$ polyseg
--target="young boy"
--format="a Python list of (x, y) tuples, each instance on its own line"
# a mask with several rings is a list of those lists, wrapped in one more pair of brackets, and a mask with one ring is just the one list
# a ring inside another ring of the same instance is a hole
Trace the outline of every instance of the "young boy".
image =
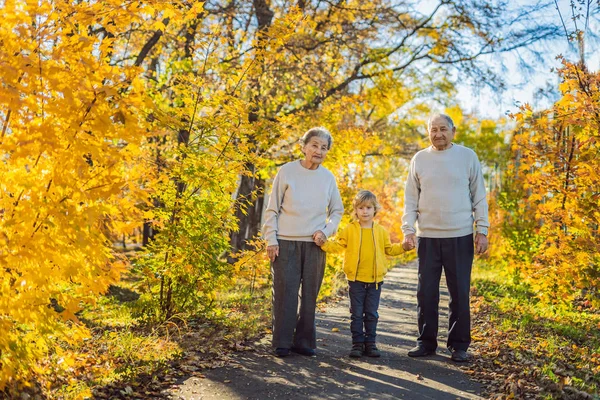
[(375, 195), (371, 191), (361, 190), (356, 196), (353, 202), (353, 216), (356, 220), (338, 233), (334, 240), (328, 241), (321, 248), (327, 252), (345, 250), (344, 265), (343, 269), (349, 284), (350, 309), (351, 315), (352, 349), (349, 356), (355, 358), (365, 355), (371, 357), (380, 357), (381, 354), (376, 345), (376, 329), (379, 317), (378, 310), (383, 279), (387, 271), (387, 265), (386, 255), (391, 256), (398, 255), (409, 248), (403, 249), (402, 244), (391, 244), (388, 232), (373, 219), (381, 207)]

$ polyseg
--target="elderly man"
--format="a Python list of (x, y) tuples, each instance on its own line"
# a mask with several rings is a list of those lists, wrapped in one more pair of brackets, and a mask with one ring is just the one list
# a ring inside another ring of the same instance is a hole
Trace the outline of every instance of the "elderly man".
[[(419, 336), (417, 340), (417, 346), (407, 353), (412, 357), (420, 357), (434, 354), (437, 348), (439, 291), (442, 268), (445, 273), (450, 299), (449, 327), (447, 345), (453, 361), (460, 362), (468, 361), (467, 350), (470, 344), (470, 309), (469, 300), (471, 271), (474, 253), (481, 254), (487, 250), (488, 210), (484, 180), (480, 163), (474, 151), (466, 147), (452, 143), (456, 130), (452, 118), (443, 114), (435, 114), (428, 121), (427, 128), (431, 146), (418, 152), (411, 160), (405, 187), (405, 208), (403, 218), (404, 243), (409, 247), (417, 246), (418, 262), (418, 286), (417, 291)], [(476, 228), (476, 234), (473, 240), (474, 224)]]

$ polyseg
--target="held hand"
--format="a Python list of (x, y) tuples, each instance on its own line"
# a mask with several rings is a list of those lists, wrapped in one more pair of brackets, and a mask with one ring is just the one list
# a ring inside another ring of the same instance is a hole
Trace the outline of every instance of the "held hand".
[(488, 247), (488, 240), (486, 236), (480, 233), (477, 233), (475, 237), (475, 242), (474, 240), (475, 248), (475, 253), (479, 255), (484, 253), (487, 251)]
[(315, 244), (319, 246), (319, 247), (323, 245), (326, 242), (327, 238), (323, 232), (319, 230), (314, 233), (312, 237)]
[(402, 245), (404, 250), (411, 250), (415, 248), (417, 244), (416, 234), (409, 234), (404, 237), (404, 239)]
[(268, 257), (271, 262), (274, 262), (276, 258), (279, 254), (279, 245), (272, 245), (267, 247), (267, 253)]

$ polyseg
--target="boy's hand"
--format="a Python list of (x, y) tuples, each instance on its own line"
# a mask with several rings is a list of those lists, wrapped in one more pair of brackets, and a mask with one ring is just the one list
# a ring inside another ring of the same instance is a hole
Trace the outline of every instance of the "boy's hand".
[(416, 235), (414, 234), (409, 234), (404, 237), (403, 244), (403, 249), (407, 251), (415, 248), (417, 243)]

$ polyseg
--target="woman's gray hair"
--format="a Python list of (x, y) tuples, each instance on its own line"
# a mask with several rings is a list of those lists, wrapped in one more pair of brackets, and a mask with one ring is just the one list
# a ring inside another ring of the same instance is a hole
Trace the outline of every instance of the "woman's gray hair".
[(328, 150), (332, 148), (333, 140), (331, 133), (324, 127), (313, 127), (304, 133), (300, 140), (301, 145), (304, 146), (309, 142), (312, 137), (318, 137), (327, 140), (328, 145)]
[(452, 128), (455, 126), (453, 121), (451, 117), (445, 114), (439, 113), (437, 113), (430, 116), (427, 121), (427, 127), (428, 131), (431, 125), (431, 122), (435, 119), (439, 117), (444, 118), (448, 123), (450, 128)]

